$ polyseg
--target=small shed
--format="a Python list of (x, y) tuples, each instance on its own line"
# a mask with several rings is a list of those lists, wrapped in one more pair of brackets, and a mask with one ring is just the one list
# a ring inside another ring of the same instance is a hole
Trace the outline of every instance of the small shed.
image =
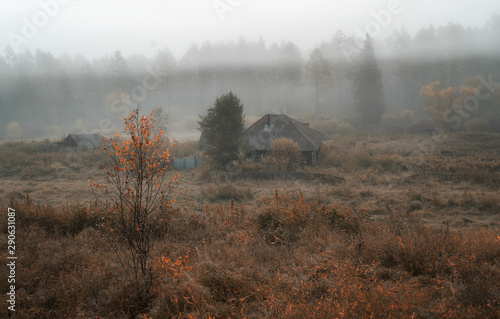
[(91, 134), (70, 134), (61, 142), (57, 143), (59, 147), (72, 148), (76, 148), (80, 147), (81, 148), (94, 149), (100, 147), (104, 140), (104, 137), (99, 133), (95, 133)]
[(263, 156), (271, 150), (271, 144), (274, 139), (283, 137), (291, 139), (297, 143), (301, 149), (302, 155), (300, 161), (308, 165), (312, 165), (317, 161), (320, 148), (324, 139), (324, 135), (316, 130), (312, 129), (307, 123), (302, 123), (283, 114), (267, 114), (259, 119), (243, 132), (243, 136), (247, 141), (249, 148), (246, 152), (246, 156), (260, 163)]

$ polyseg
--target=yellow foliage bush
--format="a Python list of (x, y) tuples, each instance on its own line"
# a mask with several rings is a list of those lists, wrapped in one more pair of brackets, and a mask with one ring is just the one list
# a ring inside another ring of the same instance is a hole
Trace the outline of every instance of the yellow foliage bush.
[(10, 139), (16, 139), (20, 138), (22, 134), (22, 130), (20, 124), (17, 122), (9, 122), (7, 126), (7, 138)]
[(297, 165), (297, 161), (301, 154), (300, 148), (297, 142), (296, 142), (291, 139), (281, 137), (283, 138), (278, 138), (272, 141), (271, 146), (271, 151), (269, 155), (263, 157), (263, 164), (269, 168), (274, 170), (287, 171), (291, 170)]

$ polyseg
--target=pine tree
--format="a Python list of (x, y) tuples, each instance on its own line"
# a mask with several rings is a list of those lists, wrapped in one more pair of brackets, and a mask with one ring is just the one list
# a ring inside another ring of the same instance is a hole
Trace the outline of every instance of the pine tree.
[(385, 110), (383, 88), (381, 72), (379, 68), (377, 60), (374, 53), (373, 44), (368, 34), (362, 50), (352, 73), (354, 102), (356, 110), (361, 116), (363, 124), (368, 125), (379, 125)]
[(217, 98), (213, 107), (208, 109), (206, 116), (202, 117), (198, 124), (200, 125), (199, 129), (202, 133), (202, 136), (206, 143), (205, 153), (218, 164), (225, 165), (237, 159), (241, 146), (242, 140), (241, 136), (244, 128), (244, 123), (243, 106), (237, 96), (231, 92)]

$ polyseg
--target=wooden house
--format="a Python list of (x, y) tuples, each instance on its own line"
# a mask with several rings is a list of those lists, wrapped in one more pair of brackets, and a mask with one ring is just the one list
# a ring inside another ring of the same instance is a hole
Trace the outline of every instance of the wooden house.
[(300, 160), (302, 164), (312, 165), (317, 161), (320, 148), (324, 139), (324, 135), (316, 130), (312, 129), (307, 123), (302, 123), (283, 114), (267, 114), (254, 123), (243, 132), (243, 136), (247, 143), (246, 156), (258, 162), (262, 162), (262, 156), (268, 153), (271, 149), (271, 144), (274, 139), (283, 137), (291, 139), (299, 145), (302, 153)]

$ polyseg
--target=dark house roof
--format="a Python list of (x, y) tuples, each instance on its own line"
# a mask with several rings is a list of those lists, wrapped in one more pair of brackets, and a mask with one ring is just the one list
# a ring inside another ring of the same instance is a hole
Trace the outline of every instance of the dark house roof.
[(94, 133), (92, 134), (69, 134), (63, 141), (58, 143), (59, 146), (66, 147), (85, 147), (90, 149), (99, 148), (104, 139), (100, 133)]
[(284, 114), (267, 114), (253, 124), (243, 132), (243, 137), (247, 139), (249, 146), (255, 150), (260, 151), (269, 151), (273, 140), (280, 137), (289, 138), (297, 142), (302, 151), (318, 151), (322, 143), (324, 138), (323, 134), (309, 127), (308, 124), (302, 123), (295, 120)]

